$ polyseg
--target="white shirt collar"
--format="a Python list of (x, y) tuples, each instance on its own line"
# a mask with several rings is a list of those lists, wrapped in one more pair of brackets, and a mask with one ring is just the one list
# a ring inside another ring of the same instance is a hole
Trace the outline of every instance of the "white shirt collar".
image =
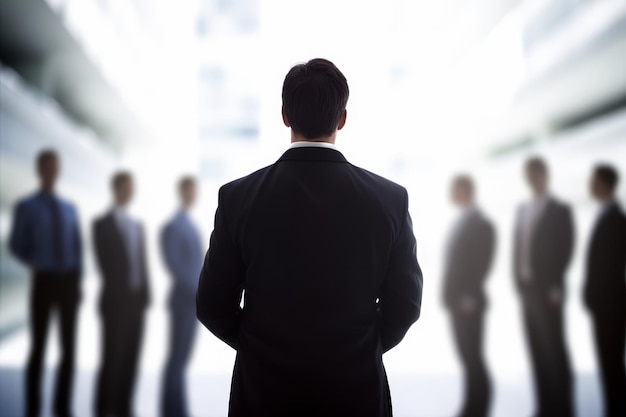
[(598, 210), (598, 217), (600, 217), (613, 205), (614, 201), (612, 198), (600, 202)]
[(123, 221), (130, 220), (130, 217), (126, 208), (118, 206), (114, 206), (113, 211), (114, 217), (115, 217), (117, 221)]
[(543, 194), (538, 196), (534, 196), (531, 201), (536, 204), (544, 204), (548, 201), (550, 197), (549, 192), (548, 194), (547, 192)]
[(326, 142), (301, 141), (297, 141), (290, 144), (289, 149), (306, 147), (310, 147), (325, 148), (329, 149), (338, 150), (335, 144), (330, 143)]

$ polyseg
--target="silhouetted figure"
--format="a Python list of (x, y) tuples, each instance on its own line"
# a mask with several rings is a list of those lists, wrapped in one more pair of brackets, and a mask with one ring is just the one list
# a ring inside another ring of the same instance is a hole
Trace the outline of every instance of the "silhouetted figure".
[(133, 182), (130, 173), (122, 172), (115, 175), (112, 182), (115, 204), (113, 209), (94, 222), (93, 233), (97, 263), (103, 279), (103, 288), (100, 300), (100, 310), (103, 322), (103, 350), (101, 368), (99, 373), (96, 403), (96, 412), (98, 416), (132, 416), (132, 399), (143, 332), (145, 310), (149, 302), (149, 279), (145, 253), (145, 239), (142, 225), (128, 214), (127, 207), (133, 196)]
[[(221, 188), (209, 250), (201, 273), (197, 297), (197, 317), (213, 333), (237, 351), (230, 398), (229, 416), (391, 416), (391, 398), (381, 355), (399, 343), (420, 314), (422, 287), (422, 274), (416, 258), (416, 245), (408, 209), (408, 194), (403, 187), (348, 163), (334, 145), (337, 130), (345, 125), (348, 88), (345, 77), (330, 61), (316, 59), (290, 69), (283, 84), (283, 119), (286, 126), (291, 127), (291, 146), (276, 163)], [(245, 291), (243, 309), (239, 304)]]
[(26, 371), (26, 384), (25, 407), (27, 416), (39, 416), (41, 409), (41, 386), (43, 365), (50, 317), (56, 310), (60, 320), (60, 336), (62, 356), (57, 374), (54, 404), (54, 415), (58, 417), (71, 416), (77, 315), (80, 298), (80, 279), (82, 263), (82, 248), (78, 216), (75, 207), (54, 192), (59, 170), (59, 158), (54, 150), (43, 150), (36, 159), (41, 190), (17, 203), (10, 239), (10, 248), (13, 254), (31, 270), (32, 277), (30, 311), (31, 348)]
[(474, 202), (474, 188), (472, 180), (466, 176), (459, 176), (453, 182), (451, 192), (452, 202), (462, 210), (454, 224), (448, 241), (444, 281), (444, 302), (450, 313), (454, 337), (463, 367), (465, 386), (465, 394), (462, 408), (459, 417), (476, 417), (488, 415), (490, 396), (490, 380), (484, 358), (482, 346), (483, 336), (484, 312), (486, 308), (486, 298), (483, 287), (493, 258), (495, 234), (493, 226)]
[(190, 177), (186, 177), (181, 180), (179, 187), (181, 202), (181, 209), (165, 226), (161, 235), (161, 247), (164, 258), (173, 280), (169, 301), (169, 305), (171, 317), (170, 350), (165, 369), (162, 398), (161, 415), (165, 417), (185, 417), (189, 415), (187, 405), (186, 396), (185, 370), (193, 346), (197, 325), (195, 299), (199, 276), (202, 266), (204, 253), (199, 233), (189, 217), (188, 211), (194, 203), (196, 198), (196, 181)]
[(626, 416), (626, 371), (624, 365), (626, 341), (626, 217), (618, 203), (613, 197), (618, 181), (617, 171), (609, 165), (599, 165), (594, 171), (591, 182), (591, 194), (601, 204), (588, 247), (584, 295), (585, 303), (592, 316), (598, 361), (604, 394), (605, 415), (609, 417)]
[(552, 197), (548, 191), (548, 168), (541, 158), (532, 158), (527, 161), (525, 168), (527, 181), (533, 192), (532, 200), (522, 205), (518, 211), (514, 247), (514, 269), (517, 286), (521, 297), (526, 335), (534, 374), (536, 399), (538, 404), (537, 417), (564, 417), (573, 415), (572, 376), (565, 340), (563, 310), (565, 289), (564, 285), (565, 273), (571, 257), (574, 233), (571, 213), (568, 206)]

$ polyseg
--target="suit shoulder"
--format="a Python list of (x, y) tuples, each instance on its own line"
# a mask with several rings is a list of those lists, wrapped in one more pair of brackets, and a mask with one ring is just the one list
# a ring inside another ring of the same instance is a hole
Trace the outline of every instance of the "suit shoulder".
[(34, 205), (35, 205), (37, 200), (39, 196), (39, 193), (32, 193), (19, 199), (15, 205), (17, 211), (18, 210), (27, 210)]
[(380, 188), (385, 189), (400, 196), (408, 193), (405, 187), (397, 183), (363, 168), (361, 168), (352, 164), (348, 165), (365, 181), (372, 185)]
[(624, 227), (626, 227), (626, 215), (622, 209), (619, 205), (615, 205), (609, 212), (607, 217), (608, 217), (617, 225)]
[(58, 197), (60, 198), (58, 198), (63, 207), (64, 207), (68, 210), (72, 211), (73, 213), (77, 213), (77, 208), (75, 204), (69, 200), (64, 198)]
[(111, 215), (110, 213), (105, 213), (95, 218), (92, 223), (94, 229), (99, 229), (105, 225)]
[(556, 198), (551, 199), (555, 205), (560, 211), (565, 212), (571, 212), (571, 207), (569, 203), (560, 199)]
[(478, 217), (479, 222), (484, 228), (489, 229), (494, 229), (494, 225), (492, 220), (481, 210), (480, 211), (479, 209), (477, 219)]
[(264, 175), (273, 165), (270, 165), (265, 167), (251, 173), (243, 177), (236, 179), (225, 184), (221, 186), (219, 192), (220, 196), (230, 194), (246, 188), (257, 183)]
[(226, 200), (242, 198), (250, 194), (250, 193), (259, 183), (273, 165), (269, 165), (243, 177), (236, 179), (221, 186), (218, 193), (218, 200), (223, 202), (226, 198)]

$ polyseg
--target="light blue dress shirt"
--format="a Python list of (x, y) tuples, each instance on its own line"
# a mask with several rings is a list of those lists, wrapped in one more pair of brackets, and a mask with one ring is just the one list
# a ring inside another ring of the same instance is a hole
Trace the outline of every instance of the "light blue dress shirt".
[(166, 224), (161, 233), (161, 247), (165, 262), (174, 280), (174, 291), (181, 291), (187, 294), (195, 297), (200, 272), (203, 264), (204, 252), (200, 236), (195, 226), (191, 221), (186, 212), (180, 211)]
[[(14, 219), (9, 239), (10, 250), (20, 261), (41, 271), (52, 272), (61, 272), (73, 270), (80, 270), (82, 266), (82, 247), (79, 222), (77, 212), (73, 205), (52, 193), (39, 191), (21, 200), (16, 206), (14, 213)], [(59, 235), (55, 238), (54, 231), (55, 225), (54, 212), (50, 204), (57, 204), (60, 221)], [(61, 248), (54, 247), (60, 244)], [(58, 253), (62, 254), (60, 259)]]

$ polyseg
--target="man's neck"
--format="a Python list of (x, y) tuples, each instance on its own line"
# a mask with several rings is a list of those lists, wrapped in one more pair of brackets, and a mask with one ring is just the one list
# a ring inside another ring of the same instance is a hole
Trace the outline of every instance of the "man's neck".
[(336, 132), (329, 136), (312, 139), (308, 139), (304, 137), (293, 132), (293, 129), (291, 132), (291, 143), (300, 142), (321, 142), (335, 144), (336, 136)]

